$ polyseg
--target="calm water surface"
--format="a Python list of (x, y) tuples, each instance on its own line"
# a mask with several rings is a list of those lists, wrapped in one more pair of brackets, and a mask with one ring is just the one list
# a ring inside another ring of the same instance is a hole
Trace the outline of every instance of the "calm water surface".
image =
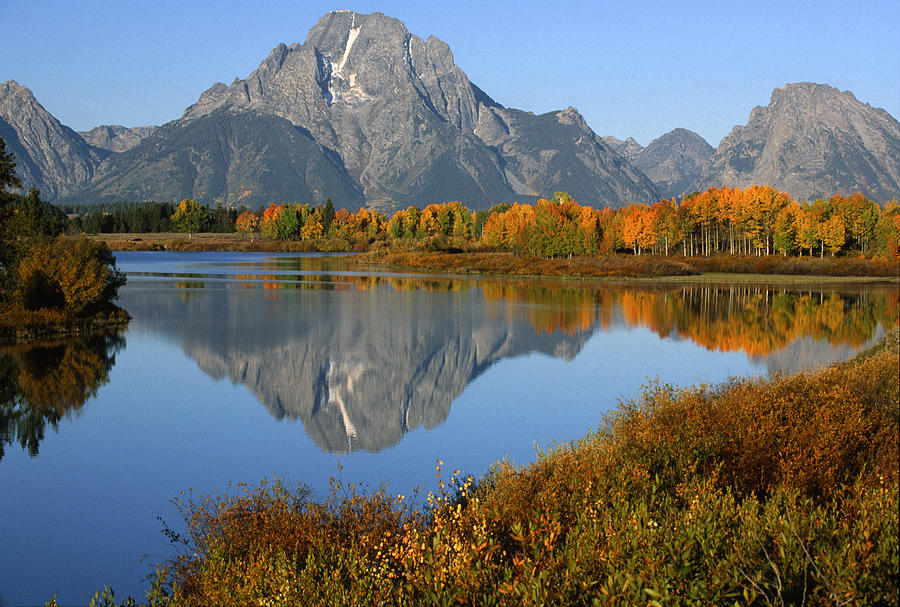
[(182, 524), (169, 501), (183, 490), (206, 493), (275, 476), (325, 492), (330, 476), (404, 492), (433, 483), (435, 461), (478, 476), (499, 458), (526, 464), (535, 459), (535, 448), (576, 439), (598, 426), (604, 414), (651, 379), (679, 384), (716, 383), (730, 376), (790, 372), (847, 358), (876, 338), (898, 317), (897, 287), (856, 290), (712, 285), (607, 286), (590, 288), (564, 281), (497, 279), (476, 280), (385, 272), (355, 265), (340, 257), (218, 253), (118, 253), (118, 264), (129, 276), (119, 301), (134, 317), (125, 334), (0, 350), (0, 605), (39, 605), (57, 593), (62, 605), (87, 604), (94, 591), (110, 583), (118, 596), (142, 596), (152, 564), (174, 556), (158, 516), (177, 531)]

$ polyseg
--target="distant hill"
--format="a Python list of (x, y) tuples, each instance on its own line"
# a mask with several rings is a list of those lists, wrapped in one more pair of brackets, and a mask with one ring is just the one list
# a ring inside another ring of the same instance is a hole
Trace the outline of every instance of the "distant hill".
[(306, 132), (282, 118), (248, 111), (235, 113), (222, 109), (200, 118), (170, 123), (161, 127), (135, 147), (121, 153), (112, 155), (99, 167), (92, 182), (68, 200), (84, 202), (110, 202), (116, 200), (177, 200), (188, 197), (205, 202), (255, 205), (276, 202), (302, 202), (323, 203), (329, 195), (353, 208), (359, 208), (364, 201), (361, 189), (347, 172), (338, 156), (320, 145)]
[(146, 126), (130, 128), (118, 125), (103, 125), (94, 128), (90, 131), (78, 132), (81, 137), (92, 146), (112, 152), (122, 152), (132, 148), (155, 132), (158, 127), (154, 126)]
[(700, 135), (683, 128), (678, 128), (655, 139), (636, 156), (631, 159), (633, 165), (645, 173), (653, 182), (662, 198), (669, 199), (691, 193), (694, 185), (700, 176), (714, 150)]
[(666, 199), (681, 197), (691, 192), (714, 150), (700, 135), (683, 128), (677, 128), (655, 139), (647, 146), (643, 147), (630, 137), (623, 141), (610, 135), (602, 138), (615, 152), (628, 159), (633, 166), (643, 172), (653, 183), (660, 197)]
[(847, 194), (860, 191), (869, 198), (883, 202), (900, 194), (900, 123), (886, 111), (858, 101), (852, 93), (821, 84), (798, 83), (774, 90), (769, 106), (753, 108), (746, 126), (736, 126), (720, 144), (695, 185), (697, 190), (719, 185), (742, 187), (753, 184), (767, 184), (787, 192), (796, 199), (813, 199), (839, 193)]

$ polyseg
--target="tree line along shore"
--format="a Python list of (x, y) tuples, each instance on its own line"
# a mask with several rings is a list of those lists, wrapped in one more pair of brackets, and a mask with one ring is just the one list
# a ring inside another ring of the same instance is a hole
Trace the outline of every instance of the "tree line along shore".
[(257, 210), (222, 207), (210, 208), (187, 198), (179, 203), (120, 203), (105, 206), (68, 209), (67, 228), (70, 233), (100, 234), (182, 232), (190, 239), (198, 233), (257, 235), (261, 248), (264, 242), (307, 242), (311, 245), (340, 250), (364, 249), (375, 243), (412, 243), (437, 249), (478, 246), (548, 258), (611, 254), (705, 256), (724, 254), (743, 256), (861, 256), (897, 260), (900, 241), (900, 205), (894, 200), (881, 205), (858, 194), (799, 202), (768, 186), (752, 186), (745, 188), (713, 188), (690, 195), (679, 202), (663, 200), (653, 205), (637, 204), (618, 209), (596, 208), (578, 203), (564, 192), (557, 192), (552, 199), (539, 199), (535, 204), (503, 203), (486, 210), (472, 211), (458, 201), (397, 210), (390, 218), (373, 209), (336, 210), (330, 200), (314, 208), (307, 204), (273, 204)]
[(665, 200), (653, 205), (633, 205), (620, 209), (596, 209), (578, 203), (562, 192), (533, 204), (500, 204), (486, 211), (472, 211), (457, 201), (399, 210), (389, 218), (365, 207), (354, 213), (335, 209), (329, 200), (325, 205), (273, 204), (261, 210), (211, 208), (187, 199), (178, 204), (149, 203), (84, 210), (68, 219), (70, 231), (86, 230), (116, 250), (209, 250), (366, 252), (373, 263), (459, 272), (614, 277), (687, 276), (710, 272), (744, 274), (827, 276), (872, 276), (896, 278), (900, 275), (900, 206), (894, 200), (882, 206), (858, 194), (798, 203), (770, 187), (752, 186), (746, 189), (716, 188), (684, 198), (680, 203)]

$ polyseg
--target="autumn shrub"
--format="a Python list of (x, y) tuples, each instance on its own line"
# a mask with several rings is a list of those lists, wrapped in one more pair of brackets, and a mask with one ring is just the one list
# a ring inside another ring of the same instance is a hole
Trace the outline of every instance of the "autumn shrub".
[(384, 264), (431, 270), (438, 270), (459, 273), (476, 273), (531, 276), (568, 276), (586, 278), (678, 276), (692, 275), (698, 272), (684, 261), (662, 256), (643, 256), (639, 258), (628, 256), (580, 256), (564, 258), (548, 258), (487, 250), (467, 250), (463, 247), (455, 247), (451, 244), (448, 250), (424, 250), (408, 251), (392, 249), (386, 252), (379, 251), (373, 260)]
[(715, 255), (708, 257), (681, 257), (680, 259), (699, 272), (709, 272), (751, 274), (774, 274), (812, 276), (847, 276), (900, 277), (900, 263), (886, 258), (876, 258), (868, 259), (862, 256), (848, 257), (786, 257), (778, 255), (760, 256)]
[(71, 314), (79, 314), (108, 305), (115, 298), (118, 288), (125, 283), (124, 276), (114, 266), (115, 260), (105, 245), (83, 239), (60, 236), (56, 238), (44, 239), (34, 244), (17, 266), (20, 299), (26, 309), (34, 310), (44, 308), (68, 310)]
[(791, 376), (734, 380), (718, 387), (679, 388), (652, 382), (636, 398), (621, 403), (599, 429), (576, 443), (554, 447), (524, 468), (501, 461), (477, 484), (455, 472), (445, 484), (442, 462), (437, 465), (437, 488), (419, 509), (408, 499), (333, 483), (328, 497), (316, 501), (303, 486), (291, 491), (276, 481), (239, 489), (237, 493), (178, 500), (187, 525), (181, 555), (161, 568), (158, 583), (168, 589), (170, 605), (578, 605), (741, 604), (882, 605), (898, 604), (898, 416), (899, 402), (897, 328), (885, 346), (857, 361)]

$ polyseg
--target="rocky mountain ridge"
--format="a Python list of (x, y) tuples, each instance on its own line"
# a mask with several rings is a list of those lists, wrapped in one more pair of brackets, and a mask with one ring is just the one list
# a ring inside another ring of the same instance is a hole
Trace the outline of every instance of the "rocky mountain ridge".
[(683, 128), (677, 128), (653, 140), (645, 148), (631, 137), (623, 141), (610, 135), (603, 138), (612, 149), (629, 160), (631, 164), (646, 174), (654, 184), (660, 196), (665, 199), (680, 198), (692, 192), (695, 185), (714, 150), (700, 135)]
[(193, 198), (208, 203), (259, 205), (277, 201), (323, 202), (328, 197), (348, 209), (364, 204), (385, 210), (410, 205), (459, 199), (472, 208), (485, 208), (501, 201), (530, 200), (562, 189), (589, 204), (616, 206), (636, 201), (651, 202), (658, 197), (651, 180), (613, 152), (589, 127), (574, 107), (541, 115), (503, 107), (474, 85), (455, 63), (448, 45), (432, 36), (424, 40), (410, 33), (401, 22), (379, 13), (362, 14), (339, 10), (326, 15), (311, 29), (304, 44), (278, 45), (248, 78), (213, 85), (176, 120), (157, 130), (148, 128), (100, 127), (68, 138), (93, 154), (77, 172), (77, 185), (56, 188), (51, 182), (69, 179), (60, 171), (47, 178), (27, 176), (27, 181), (41, 188), (47, 198), (68, 202)]
[(562, 189), (584, 204), (615, 207), (636, 202), (650, 203), (710, 187), (770, 184), (799, 200), (857, 191), (882, 202), (898, 195), (900, 184), (900, 123), (885, 111), (859, 102), (851, 93), (812, 83), (791, 84), (774, 91), (770, 105), (754, 109), (746, 126), (736, 126), (714, 151), (698, 134), (678, 128), (642, 146), (632, 138), (598, 137), (574, 107), (539, 115), (502, 106), (472, 82), (454, 62), (449, 46), (432, 36), (425, 40), (410, 33), (400, 21), (383, 15), (338, 11), (326, 14), (310, 31), (304, 44), (278, 45), (247, 78), (212, 85), (177, 119), (161, 127), (102, 126), (77, 134), (47, 112), (28, 89), (13, 81), (0, 84), (0, 133), (17, 159), (19, 175), (26, 187), (37, 186), (46, 199), (63, 203), (195, 199), (205, 203), (254, 206), (293, 201), (320, 204), (330, 197), (338, 207), (354, 209), (364, 205), (386, 212), (409, 205), (459, 200), (474, 210), (514, 199), (525, 203)]
[(286, 118), (294, 125), (308, 130), (316, 140), (339, 154), (350, 174), (362, 185), (368, 199), (396, 200), (404, 204), (446, 199), (450, 191), (475, 208), (522, 196), (550, 195), (554, 190), (565, 189), (578, 199), (616, 206), (629, 201), (651, 201), (656, 195), (652, 182), (614, 155), (573, 108), (538, 116), (502, 107), (471, 82), (455, 63), (448, 45), (432, 36), (425, 41), (409, 32), (401, 22), (379, 13), (367, 15), (339, 10), (326, 15), (310, 31), (304, 44), (276, 47), (253, 74), (228, 86), (217, 82), (186, 110), (183, 119), (199, 118), (218, 108), (249, 109)]
[(51, 200), (77, 192), (92, 179), (97, 168), (110, 152), (90, 145), (72, 129), (63, 125), (40, 104), (28, 88), (12, 80), (0, 83), (0, 135), (6, 143), (7, 148), (16, 158), (16, 172), (24, 188), (37, 186), (45, 198)]
[(736, 126), (719, 145), (695, 184), (697, 190), (719, 185), (743, 187), (753, 184), (767, 184), (787, 192), (796, 199), (813, 199), (839, 193), (863, 192), (867, 197), (883, 202), (900, 194), (900, 122), (884, 110), (858, 101), (852, 93), (824, 85), (805, 82), (774, 89), (769, 106), (753, 108), (746, 126)]
[(132, 148), (154, 133), (159, 127), (155, 126), (127, 127), (119, 125), (100, 125), (88, 131), (81, 131), (77, 132), (87, 143), (95, 147), (112, 152), (122, 152)]

